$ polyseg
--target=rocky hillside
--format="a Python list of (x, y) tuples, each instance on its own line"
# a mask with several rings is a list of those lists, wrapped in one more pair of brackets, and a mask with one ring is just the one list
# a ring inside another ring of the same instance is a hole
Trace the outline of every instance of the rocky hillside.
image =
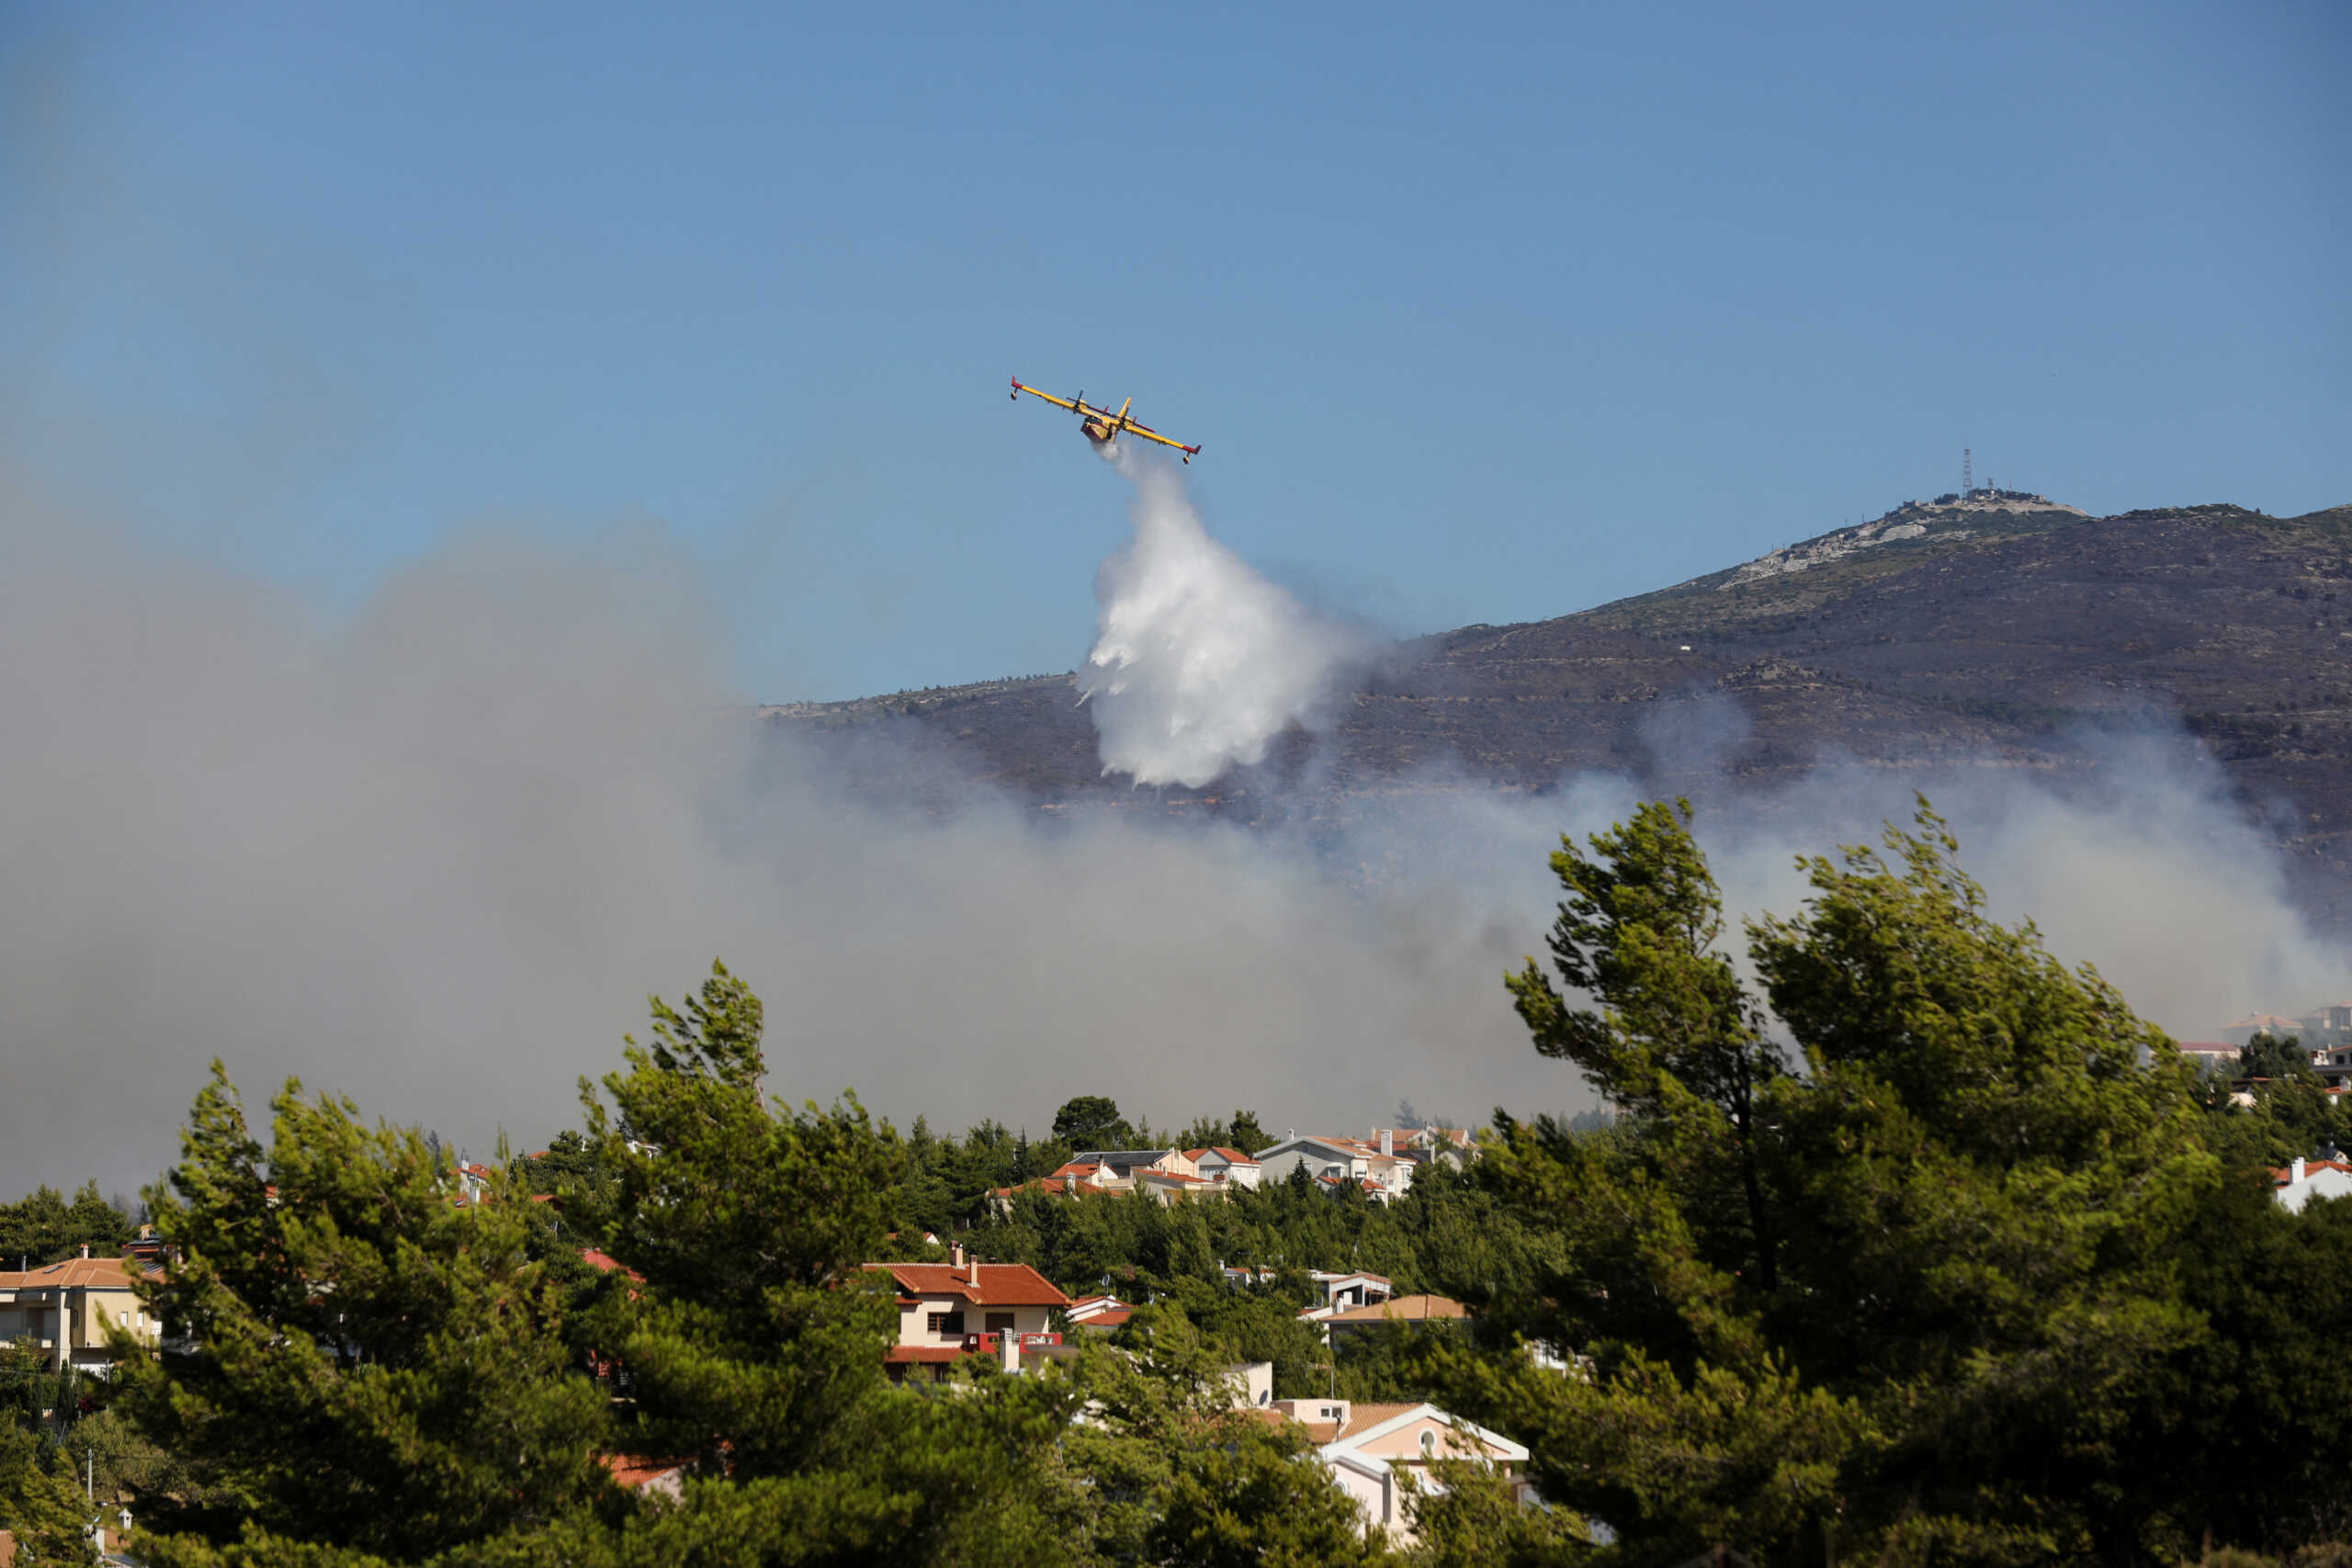
[(1238, 776), (1206, 791), (1137, 792), (1101, 776), (1091, 727), (1064, 675), (766, 711), (776, 724), (826, 731), (853, 770), (867, 739), (914, 743), (960, 773), (996, 782), (1047, 807), (1086, 797), (1137, 807), (1256, 816), (1272, 782), (1305, 783), (1337, 811), (1351, 798), (1441, 775), (1538, 790), (1579, 769), (1634, 771), (1659, 789), (1702, 796), (1787, 782), (1829, 758), (1919, 773), (2018, 767), (2060, 784), (2092, 768), (2096, 735), (2155, 720), (2184, 723), (2222, 763), (2235, 788), (2273, 823), (2313, 911), (2352, 926), (2352, 506), (2281, 520), (2227, 504), (2151, 510), (2097, 519), (2040, 497), (1982, 491), (1964, 502), (1918, 503), (1672, 588), (1540, 623), (1464, 628), (1402, 647), (1351, 696), (1337, 728), (1317, 739), (1296, 734), (1261, 777)]

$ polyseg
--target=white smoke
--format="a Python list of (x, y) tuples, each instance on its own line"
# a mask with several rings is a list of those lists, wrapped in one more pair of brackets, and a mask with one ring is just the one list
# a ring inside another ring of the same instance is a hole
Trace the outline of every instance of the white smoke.
[(1341, 677), (1365, 652), (1364, 639), (1350, 629), (1318, 617), (1209, 536), (1173, 470), (1122, 453), (1114, 461), (1136, 487), (1133, 536), (1097, 573), (1098, 637), (1077, 681), (1095, 725), (1104, 773), (1126, 773), (1140, 784), (1206, 785), (1231, 768), (1261, 762), (1271, 743), (1294, 723), (1313, 728)]

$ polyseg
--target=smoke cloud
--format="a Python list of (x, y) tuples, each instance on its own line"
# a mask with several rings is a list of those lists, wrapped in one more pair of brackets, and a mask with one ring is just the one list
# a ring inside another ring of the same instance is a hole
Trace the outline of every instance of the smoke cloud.
[[(1462, 1117), (1589, 1105), (1572, 1070), (1533, 1055), (1498, 980), (1541, 942), (1556, 895), (1544, 861), (1562, 831), (1589, 832), (1682, 778), (1590, 775), (1532, 796), (1439, 772), (1261, 830), (1107, 808), (1047, 814), (945, 775), (910, 746), (906, 770), (933, 769), (922, 810), (845, 790), (820, 738), (764, 728), (726, 701), (706, 585), (662, 533), (615, 535), (592, 547), (486, 531), (418, 558), (345, 617), (0, 490), (0, 1196), (90, 1176), (129, 1190), (173, 1157), (173, 1131), (216, 1055), (257, 1103), (288, 1073), (481, 1154), (503, 1126), (526, 1147), (573, 1119), (572, 1080), (610, 1068), (651, 990), (676, 995), (722, 955), (768, 1000), (773, 1084), (790, 1098), (858, 1090), (882, 1115), (957, 1127), (987, 1115), (1039, 1132), (1069, 1095), (1104, 1092), (1159, 1121), (1252, 1108), (1273, 1128), (1360, 1129), (1405, 1099)], [(1791, 859), (1907, 816), (1912, 784), (1932, 790), (2003, 917), (2037, 916), (2062, 957), (2097, 962), (2155, 1021), (2189, 1038), (2255, 1005), (2296, 1010), (2346, 991), (2342, 955), (2302, 926), (2268, 843), (2181, 737), (2123, 742), (2095, 790), (2071, 798), (2007, 777), (1917, 779), (1837, 766), (1770, 798), (1704, 797), (1700, 825), (1735, 911), (1794, 908), (1803, 890)], [(1240, 650), (1291, 649), (1328, 672), (1329, 644), (1279, 630)], [(1675, 734), (1658, 747), (1693, 767), (1724, 749), (1705, 733)], [(1313, 682), (1291, 673), (1271, 683), (1311, 705)], [(1744, 724), (1729, 701), (1699, 724)]]
[(1340, 682), (1369, 651), (1360, 634), (1316, 616), (1209, 535), (1170, 467), (1124, 452), (1114, 460), (1136, 487), (1132, 537), (1097, 573), (1098, 637), (1078, 680), (1096, 728), (1104, 773), (1126, 773), (1141, 785), (1205, 786), (1232, 767), (1259, 764), (1272, 741), (1294, 723), (1313, 728)]
[(90, 1176), (129, 1190), (173, 1157), (175, 1129), (216, 1055), (257, 1104), (288, 1073), (481, 1154), (503, 1126), (527, 1147), (574, 1119), (573, 1080), (612, 1067), (650, 991), (677, 995), (721, 955), (768, 1000), (774, 1084), (791, 1098), (859, 1090), (879, 1113), (956, 1126), (986, 1115), (1040, 1132), (1070, 1094), (1103, 1091), (1159, 1120), (1250, 1107), (1277, 1125), (1361, 1126), (1422, 1085), (1460, 1085), (1462, 1104), (1580, 1104), (1580, 1092), (1525, 1050), (1495, 976), (1526, 943), (1470, 900), (1410, 892), (1367, 897), (1298, 845), (1099, 812), (1064, 822), (943, 778), (944, 815), (875, 805), (838, 788), (823, 758), (726, 703), (707, 595), (673, 541), (657, 533), (612, 536), (595, 547), (485, 532), (413, 561), (347, 619), (41, 505), (17, 490), (0, 501), (0, 1195)]

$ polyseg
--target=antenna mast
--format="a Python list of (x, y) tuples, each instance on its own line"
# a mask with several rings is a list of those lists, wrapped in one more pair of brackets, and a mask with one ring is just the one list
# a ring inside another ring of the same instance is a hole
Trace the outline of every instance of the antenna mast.
[(1963, 452), (1962, 487), (1962, 494), (1963, 501), (1973, 492), (1973, 456), (1970, 450), (1964, 447)]

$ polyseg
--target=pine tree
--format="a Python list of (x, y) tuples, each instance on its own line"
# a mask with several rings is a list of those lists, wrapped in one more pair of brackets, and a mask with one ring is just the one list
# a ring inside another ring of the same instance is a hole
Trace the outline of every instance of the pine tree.
[(270, 1146), (252, 1136), (240, 1100), (217, 1064), (184, 1133), (181, 1159), (148, 1201), (184, 1256), (163, 1280), (141, 1289), (149, 1308), (195, 1341), (193, 1353), (125, 1359), (120, 1407), (147, 1440), (187, 1460), (202, 1498), (145, 1497), (146, 1558), (163, 1564), (212, 1562), (210, 1543), (278, 1541), (288, 1552), (364, 1553), (409, 1562), (545, 1524), (608, 1493), (595, 1453), (606, 1437), (606, 1395), (579, 1370), (560, 1334), (561, 1292), (528, 1254), (530, 1204), (498, 1201), (458, 1206), (442, 1190), (426, 1141), (413, 1131), (365, 1127), (347, 1100), (306, 1098), (293, 1081), (274, 1100)]
[(638, 1422), (621, 1439), (631, 1452), (687, 1462), (692, 1475), (683, 1508), (633, 1517), (609, 1547), (626, 1562), (704, 1561), (724, 1540), (729, 1562), (865, 1562), (883, 1552), (919, 1561), (1050, 1562), (1038, 1507), (1043, 1461), (1075, 1405), (1075, 1393), (1049, 1379), (988, 1380), (976, 1397), (939, 1399), (889, 1386), (882, 1368), (897, 1321), (888, 1273), (861, 1267), (879, 1254), (891, 1195), (904, 1170), (904, 1151), (850, 1098), (830, 1110), (775, 1102), (764, 1093), (763, 1007), (749, 987), (716, 963), (709, 978), (678, 1009), (655, 998), (650, 1041), (628, 1043), (625, 1069), (604, 1078), (605, 1099), (585, 1095), (590, 1135), (621, 1173), (605, 1245), (643, 1283), (610, 1299), (607, 1320), (636, 1393)]
[[(2202, 1525), (2194, 1448), (2144, 1440), (2229, 1402), (2194, 1385), (2187, 1370), (2213, 1363), (2217, 1314), (2245, 1310), (2188, 1290), (2188, 1249), (2208, 1223), (2247, 1235), (2284, 1223), (2221, 1178), (2187, 1067), (2096, 973), (2060, 965), (2030, 926), (2001, 927), (1953, 859), (1957, 843), (1922, 801), (1914, 830), (1803, 863), (1813, 891), (1802, 913), (1748, 926), (1748, 953), (1770, 1006), (1804, 1057), (1802, 1076), (1784, 1073), (1763, 1040), (1763, 1011), (1714, 946), (1720, 904), (1684, 815), (1657, 807), (1554, 860), (1567, 892), (1552, 943), (1559, 976), (1600, 1005), (1578, 1010), (1532, 964), (1510, 980), (1539, 1050), (1572, 1060), (1623, 1116), (1598, 1131), (1510, 1123), (1480, 1178), (1555, 1241), (1532, 1278), (1464, 1285), (1492, 1355), (1446, 1357), (1456, 1401), (1531, 1443), (1544, 1495), (1611, 1524), (1629, 1557), (1671, 1560), (1726, 1540), (1759, 1560), (1883, 1553), (1889, 1560), (2140, 1562), (2191, 1551)], [(1585, 1358), (1586, 1376), (1539, 1371), (1514, 1345), (1529, 1339)], [(2233, 1469), (2240, 1493), (2274, 1500), (2285, 1491)], [(2256, 1358), (2295, 1364), (2275, 1343)]]

